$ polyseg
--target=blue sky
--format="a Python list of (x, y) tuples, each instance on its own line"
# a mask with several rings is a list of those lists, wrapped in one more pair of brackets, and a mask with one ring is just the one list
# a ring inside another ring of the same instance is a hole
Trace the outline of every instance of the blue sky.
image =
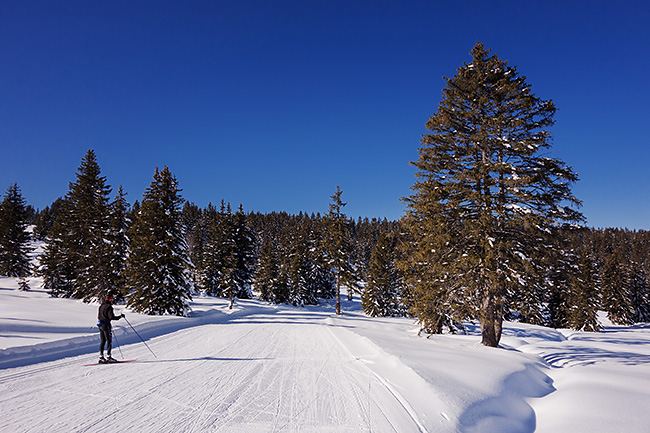
[(477, 40), (525, 74), (536, 96), (553, 100), (558, 108), (552, 155), (572, 166), (582, 179), (573, 188), (589, 226), (650, 229), (650, 140), (649, 135), (650, 5), (645, 1), (406, 1), (250, 1), (13, 1), (0, 2), (0, 190), (17, 181), (28, 204), (41, 209), (65, 194), (86, 151), (92, 147), (110, 186), (123, 185), (130, 202), (140, 199), (156, 168), (167, 165), (180, 181), (183, 197), (201, 206), (223, 199), (248, 211), (327, 212), (330, 197), (340, 184), (348, 215), (397, 219), (404, 213), (400, 197), (409, 195), (415, 171), (407, 162), (415, 159), (426, 120), (437, 109), (446, 76), (453, 76)]

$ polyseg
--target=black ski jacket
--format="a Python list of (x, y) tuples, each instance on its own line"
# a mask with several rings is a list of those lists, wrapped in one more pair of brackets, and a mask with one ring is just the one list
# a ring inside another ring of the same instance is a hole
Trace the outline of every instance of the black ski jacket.
[(98, 315), (98, 319), (101, 324), (110, 324), (110, 320), (119, 320), (122, 316), (116, 316), (113, 309), (112, 304), (108, 301), (104, 301), (99, 308)]

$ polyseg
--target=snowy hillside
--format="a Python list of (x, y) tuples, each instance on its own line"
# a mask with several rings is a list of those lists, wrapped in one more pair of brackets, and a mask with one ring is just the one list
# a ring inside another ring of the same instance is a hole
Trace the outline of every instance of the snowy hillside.
[(481, 347), (479, 332), (470, 326), (471, 335), (419, 337), (413, 320), (398, 318), (374, 319), (362, 315), (356, 302), (344, 303), (344, 316), (336, 317), (331, 306), (299, 308), (270, 305), (254, 300), (236, 302), (234, 310), (227, 310), (227, 300), (205, 297), (195, 298), (190, 318), (143, 316), (118, 307), (146, 341), (150, 351), (122, 319), (114, 327), (119, 348), (112, 351), (115, 358), (138, 359), (128, 364), (83, 366), (97, 360), (96, 306), (66, 299), (51, 299), (32, 281), (32, 292), (18, 292), (16, 279), (0, 278), (0, 432), (11, 432), (389, 432), (647, 432), (650, 421), (650, 326), (619, 327), (609, 326), (600, 334), (556, 330), (507, 322), (501, 349)]

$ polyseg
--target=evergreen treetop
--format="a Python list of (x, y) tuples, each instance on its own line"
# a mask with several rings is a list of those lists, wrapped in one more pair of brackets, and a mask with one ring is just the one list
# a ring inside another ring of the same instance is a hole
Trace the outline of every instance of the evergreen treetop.
[(29, 243), (31, 238), (27, 228), (27, 221), (28, 215), (26, 203), (17, 184), (15, 183), (8, 188), (3, 200), (0, 204), (0, 275), (12, 277), (24, 277), (29, 275), (31, 267), (29, 261), (29, 254), (31, 250)]

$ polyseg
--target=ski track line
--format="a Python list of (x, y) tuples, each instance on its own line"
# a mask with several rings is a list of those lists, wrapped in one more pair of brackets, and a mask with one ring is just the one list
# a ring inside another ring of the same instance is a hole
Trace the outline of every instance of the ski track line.
[[(162, 376), (166, 373), (167, 379), (144, 391), (134, 398), (127, 401), (123, 404), (119, 404), (108, 413), (104, 413), (97, 419), (90, 421), (88, 427), (83, 427), (81, 431), (89, 431), (93, 432), (98, 431), (95, 427), (104, 423), (105, 420), (109, 420), (118, 413), (125, 410), (126, 408), (133, 407), (139, 404), (149, 397), (162, 398), (156, 394), (156, 391), (168, 383), (170, 378), (174, 378), (176, 376), (168, 374), (170, 372), (164, 372), (158, 376)], [(106, 421), (105, 425), (111, 425), (110, 421)], [(104, 396), (105, 400), (108, 396)]]
[(364, 363), (359, 361), (359, 358), (355, 357), (350, 350), (336, 335), (328, 326), (328, 331), (332, 334), (334, 339), (339, 343), (350, 356), (351, 358), (356, 360), (366, 369), (377, 378), (377, 379), (393, 396), (397, 400), (417, 426), (421, 433), (429, 433), (425, 427), (419, 420), (416, 414), (406, 399), (381, 376)]
[[(211, 390), (208, 396), (203, 401), (200, 406), (200, 411), (193, 419), (191, 429), (188, 431), (193, 433), (201, 421), (201, 419), (211, 401), (215, 399), (215, 394), (220, 384), (218, 381)], [(237, 339), (239, 340), (248, 341), (247, 337), (255, 330), (254, 327), (250, 327), (242, 336), (238, 336)], [(225, 352), (230, 347), (227, 345), (222, 345), (214, 355), (219, 355)], [(202, 368), (208, 361), (204, 361), (194, 368)], [(207, 416), (208, 420), (213, 415), (216, 409)], [(198, 336), (194, 339), (202, 339), (202, 336)], [(244, 379), (242, 378), (238, 384), (239, 385)]]
[(279, 390), (279, 397), (276, 402), (275, 412), (275, 416), (273, 418), (273, 423), (271, 431), (273, 433), (277, 432), (278, 421), (280, 416), (284, 401), (284, 395), (285, 383), (287, 376), (287, 363), (281, 363), (280, 381)]
[[(250, 387), (250, 384), (244, 384), (251, 374), (249, 373), (245, 374), (241, 374), (244, 367), (238, 366), (239, 367), (229, 374), (236, 379), (235, 386), (230, 386), (229, 391), (227, 396), (221, 398), (222, 402), (215, 407), (206, 418), (208, 420), (212, 418), (217, 412), (225, 410), (227, 412), (229, 408), (236, 404), (239, 395)], [(200, 419), (205, 411), (205, 409), (197, 416), (196, 420), (197, 426), (200, 421)], [(218, 387), (222, 386), (219, 381), (210, 395), (214, 396), (215, 392)], [(251, 358), (246, 364), (250, 364), (254, 362)], [(254, 330), (252, 329), (244, 335), (247, 336)], [(210, 401), (211, 400), (206, 399), (206, 408)], [(231, 381), (225, 380), (226, 383), (232, 383)], [(253, 373), (258, 370), (254, 369)]]
[[(229, 415), (223, 424), (218, 425), (219, 431), (221, 431), (233, 422), (241, 413), (259, 400), (261, 395), (254, 393), (250, 398), (246, 398), (246, 404), (239, 403), (243, 398), (242, 393), (238, 393), (239, 397), (227, 409), (233, 408), (233, 411)], [(264, 390), (262, 396), (266, 395), (273, 384), (277, 381), (277, 373), (272, 377), (269, 384), (267, 374), (255, 375), (255, 377), (261, 378), (256, 381), (249, 381), (249, 386), (245, 387), (245, 392), (247, 392), (256, 386), (260, 389)], [(272, 339), (268, 338), (264, 340), (265, 344), (263, 348), (263, 354), (265, 355), (270, 352), (269, 348), (278, 347), (277, 341), (281, 338), (275, 331)], [(262, 364), (261, 368), (263, 373), (267, 373), (270, 369)], [(291, 344), (295, 354), (292, 359), (298, 359), (295, 355), (296, 344)], [(270, 406), (274, 403), (272, 400), (263, 407), (265, 408)], [(256, 351), (261, 348), (255, 348)], [(304, 358), (302, 362), (304, 363)]]
[[(286, 427), (294, 422), (296, 418), (302, 414), (306, 410), (323, 395), (326, 393), (326, 390), (316, 395), (305, 404), (303, 404), (303, 397), (296, 390), (297, 381), (293, 381), (292, 384), (293, 395), (299, 394), (299, 400), (297, 404), (291, 404), (290, 408), (291, 410), (289, 419), (280, 427), (276, 430), (275, 427), (273, 431), (282, 431)], [(333, 346), (331, 346), (317, 374), (316, 380), (314, 381), (314, 385), (317, 385), (319, 380), (323, 376), (322, 373), (327, 365), (333, 350)], [(294, 355), (293, 359), (301, 359), (301, 364), (305, 364), (305, 360), (310, 358), (316, 346), (313, 346), (307, 357), (301, 358), (297, 358), (295, 355), (295, 350), (296, 346), (294, 344)], [(296, 412), (296, 411), (300, 405), (302, 408)], [(321, 329), (320, 325), (316, 329)], [(334, 385), (330, 380), (329, 383)]]
[(262, 367), (258, 365), (258, 368), (252, 370), (251, 372), (244, 375), (238, 375), (242, 378), (236, 388), (232, 389), (228, 396), (231, 397), (226, 405), (222, 406), (220, 405), (210, 414), (210, 418), (219, 408), (224, 412), (224, 422), (219, 424), (217, 431), (223, 431), (224, 428), (233, 422), (239, 414), (253, 403), (251, 400), (248, 400), (246, 405), (242, 405), (241, 400), (244, 395), (249, 396), (249, 390), (254, 387), (254, 384), (249, 381), (250, 377), (255, 375)]
[[(39, 364), (35, 367), (31, 366), (13, 367), (21, 370), (14, 373), (4, 374), (0, 374), (0, 384), (13, 381), (17, 379), (27, 378), (35, 374), (51, 371), (64, 367), (76, 364), (78, 357), (74, 357), (70, 358), (65, 358), (62, 360), (46, 362), (47, 365)], [(80, 356), (86, 356), (85, 354)]]

